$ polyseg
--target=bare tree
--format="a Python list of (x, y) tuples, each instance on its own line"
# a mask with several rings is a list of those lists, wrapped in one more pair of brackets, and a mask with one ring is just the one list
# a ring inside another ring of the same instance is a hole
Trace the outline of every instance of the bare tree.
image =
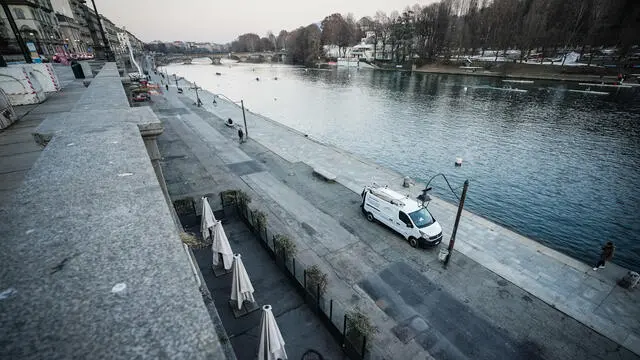
[(276, 38), (276, 45), (277, 43), (276, 50), (279, 51), (284, 49), (286, 50), (287, 41), (287, 37), (290, 36), (288, 32), (284, 30), (281, 30)]
[[(352, 15), (331, 14), (323, 20), (319, 33), (321, 44), (337, 46), (340, 55), (345, 56), (348, 47), (353, 46), (370, 30), (373, 34), (372, 38), (374, 58), (392, 59), (398, 62), (403, 62), (417, 55), (423, 59), (449, 58), (453, 51), (459, 56), (480, 49), (483, 56), (486, 49), (492, 49), (495, 62), (501, 53), (506, 57), (508, 49), (519, 49), (521, 62), (534, 50), (554, 56), (560, 51), (567, 52), (572, 49), (584, 53), (587, 46), (592, 54), (597, 47), (616, 47), (618, 51), (618, 63), (625, 63), (632, 48), (640, 42), (637, 35), (640, 31), (640, 8), (634, 0), (441, 0), (422, 7), (418, 5), (408, 7), (401, 13), (394, 11), (387, 15), (379, 10), (372, 19), (365, 17), (356, 23)], [(258, 48), (269, 48), (264, 40), (253, 34), (244, 34), (231, 44), (234, 50), (253, 51)], [(287, 41), (289, 34), (284, 30), (276, 37), (269, 32), (266, 37), (276, 50), (299, 41)], [(311, 44), (316, 31), (308, 27), (295, 29), (296, 39), (305, 39), (307, 45)]]
[(567, 47), (572, 44), (579, 30), (584, 30), (583, 27), (588, 17), (588, 5), (587, 1), (576, 1), (572, 2), (567, 2), (567, 21), (568, 19), (567, 30), (563, 50), (563, 54), (562, 67), (565, 64), (566, 58)]
[(266, 35), (266, 38), (268, 38), (274, 51), (278, 51), (277, 39), (273, 33), (272, 31), (268, 31)]
[[(382, 42), (382, 58), (386, 60), (387, 50), (387, 43), (389, 38), (390, 32), (390, 19), (385, 12), (377, 11), (375, 16), (376, 28), (377, 37), (380, 37)], [(376, 43), (379, 41), (376, 39)]]

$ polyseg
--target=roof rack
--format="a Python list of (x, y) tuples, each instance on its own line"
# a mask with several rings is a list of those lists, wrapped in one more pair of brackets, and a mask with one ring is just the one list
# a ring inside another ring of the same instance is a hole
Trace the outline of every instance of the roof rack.
[[(398, 199), (391, 197), (385, 193), (377, 190), (379, 189), (377, 188), (373, 187), (369, 189), (374, 195), (394, 205), (402, 207), (406, 205), (405, 203)], [(387, 187), (383, 188), (387, 190)]]

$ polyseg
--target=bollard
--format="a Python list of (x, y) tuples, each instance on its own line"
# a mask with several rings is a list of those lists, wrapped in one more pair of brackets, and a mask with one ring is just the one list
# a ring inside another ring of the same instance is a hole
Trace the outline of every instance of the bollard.
[(287, 250), (283, 249), (283, 257), (282, 255), (283, 259), (283, 270), (285, 270), (286, 272), (287, 268), (286, 251)]
[(342, 345), (344, 348), (346, 337), (346, 330), (347, 318), (347, 314), (344, 315), (343, 328), (343, 332)]
[(363, 335), (363, 341), (362, 345), (361, 352), (362, 359), (364, 359), (366, 348), (366, 344), (367, 340), (366, 336)]
[(332, 320), (332, 315), (333, 303), (333, 299), (331, 299), (330, 302), (330, 308), (329, 319), (331, 323)]

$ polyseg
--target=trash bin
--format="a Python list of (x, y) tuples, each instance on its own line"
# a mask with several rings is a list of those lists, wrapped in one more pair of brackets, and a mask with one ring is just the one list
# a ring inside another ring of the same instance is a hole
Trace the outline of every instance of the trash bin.
[(72, 70), (75, 78), (78, 79), (84, 79), (85, 77), (82, 68), (81, 64), (77, 63), (78, 62), (73, 62), (71, 65)]
[(438, 255), (438, 259), (443, 262), (445, 261), (449, 253), (448, 249), (445, 248), (441, 248)]

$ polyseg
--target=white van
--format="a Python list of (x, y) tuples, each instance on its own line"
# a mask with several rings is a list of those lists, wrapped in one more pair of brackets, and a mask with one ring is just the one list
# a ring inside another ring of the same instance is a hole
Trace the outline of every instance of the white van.
[(438, 245), (442, 240), (442, 229), (440, 225), (430, 213), (417, 201), (385, 187), (375, 186), (366, 186), (361, 195), (363, 200), (361, 206), (363, 212), (370, 222), (378, 221), (404, 236), (412, 247), (416, 247), (421, 246), (425, 247)]

